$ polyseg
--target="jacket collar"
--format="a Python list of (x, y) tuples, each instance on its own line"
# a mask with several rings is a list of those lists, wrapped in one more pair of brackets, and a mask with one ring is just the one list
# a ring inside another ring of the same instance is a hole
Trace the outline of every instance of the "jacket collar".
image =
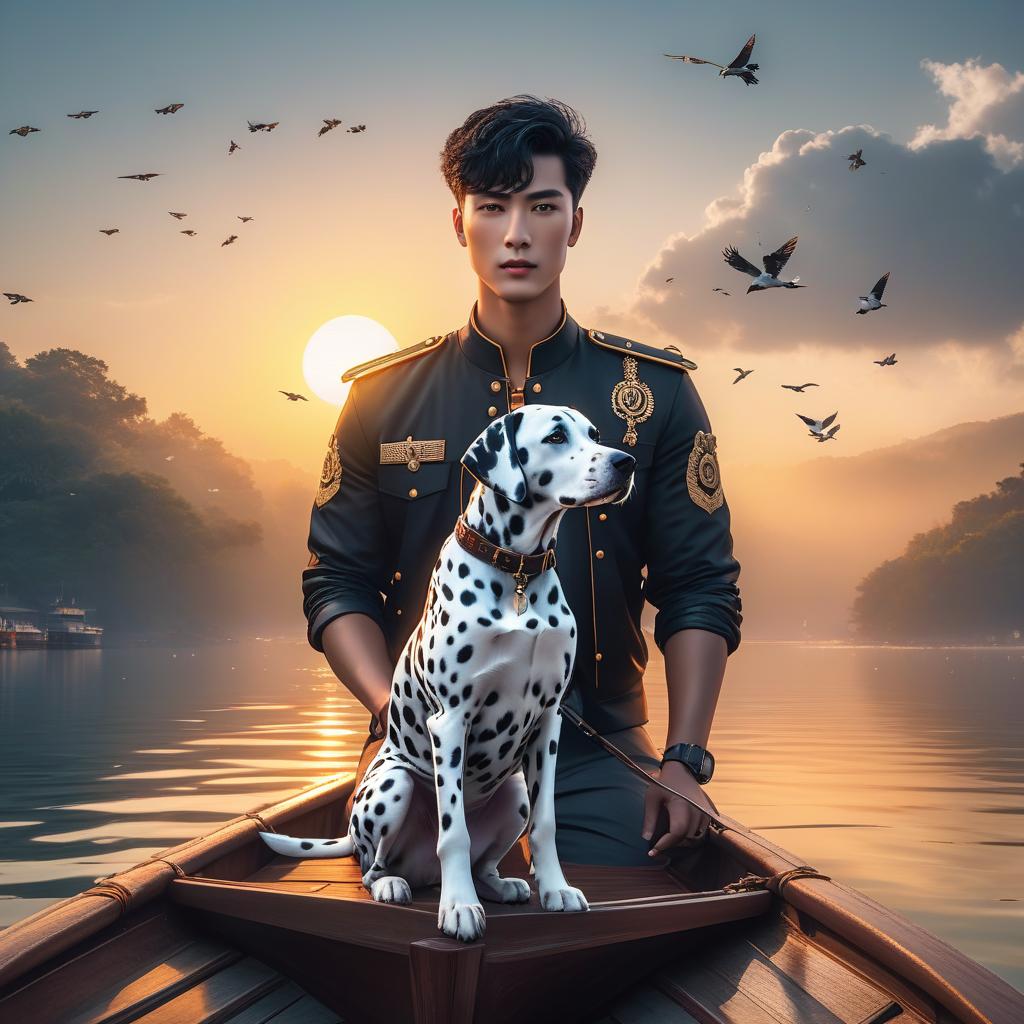
[[(577, 347), (579, 340), (579, 326), (569, 314), (563, 299), (561, 322), (553, 333), (533, 344), (529, 352), (527, 367), (527, 378), (550, 371), (567, 359)], [(478, 325), (476, 316), (477, 302), (473, 303), (468, 323), (458, 330), (459, 347), (468, 360), (489, 373), (508, 378), (502, 349), (499, 343), (485, 335)]]

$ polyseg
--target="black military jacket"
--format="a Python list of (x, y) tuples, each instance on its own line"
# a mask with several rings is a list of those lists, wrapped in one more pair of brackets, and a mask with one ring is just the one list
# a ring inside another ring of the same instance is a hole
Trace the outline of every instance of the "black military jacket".
[(636, 458), (635, 490), (623, 505), (571, 509), (563, 516), (557, 536), (557, 573), (577, 623), (577, 656), (566, 700), (602, 733), (647, 722), (642, 680), (649, 654), (640, 619), (645, 599), (656, 608), (654, 639), (660, 650), (677, 629), (699, 628), (724, 636), (730, 654), (739, 646), (742, 617), (728, 506), (724, 500), (713, 433), (688, 370), (696, 366), (678, 353), (580, 327), (564, 307), (560, 328), (531, 347), (524, 390), (513, 390), (500, 346), (479, 331), (475, 304), (465, 327), (352, 368), (341, 379), (354, 381), (331, 438), (312, 512), (308, 542), (311, 558), (301, 577), (310, 646), (322, 652), (321, 633), (330, 620), (349, 612), (364, 612), (382, 627), (394, 665), (422, 612), (437, 551), (464, 509), (476, 480), (459, 460), (488, 422), (529, 402), (569, 406), (585, 414), (599, 429), (602, 444), (620, 448)]

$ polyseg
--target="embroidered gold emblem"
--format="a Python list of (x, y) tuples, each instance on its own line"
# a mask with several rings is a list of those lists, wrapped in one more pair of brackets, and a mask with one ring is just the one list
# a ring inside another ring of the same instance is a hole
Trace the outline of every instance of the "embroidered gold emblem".
[(686, 477), (688, 491), (692, 501), (710, 514), (724, 503), (716, 450), (717, 442), (713, 434), (697, 431), (688, 462)]
[(340, 487), (342, 472), (337, 436), (332, 433), (324, 460), (318, 489), (315, 500), (316, 505), (319, 509), (336, 494)]
[(408, 469), (413, 472), (419, 469), (422, 462), (444, 461), (445, 440), (414, 440), (411, 434), (404, 441), (380, 443), (380, 464), (405, 463)]
[(636, 425), (648, 419), (654, 408), (654, 399), (651, 390), (647, 384), (639, 379), (637, 371), (638, 362), (633, 356), (625, 356), (623, 362), (624, 379), (616, 384), (611, 393), (611, 404), (615, 414), (626, 421), (628, 427), (622, 441), (629, 446), (635, 446), (637, 442)]

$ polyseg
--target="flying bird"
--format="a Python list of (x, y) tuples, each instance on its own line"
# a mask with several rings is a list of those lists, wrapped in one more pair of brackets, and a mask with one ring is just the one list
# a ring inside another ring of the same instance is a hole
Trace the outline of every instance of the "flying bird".
[(41, 131), (38, 129), (28, 125), (24, 125), (10, 131), (9, 134), (17, 134), (24, 138), (30, 133)]
[(251, 216), (246, 216), (236, 215), (238, 219), (244, 223), (252, 220), (254, 218)]
[(162, 108), (155, 109), (156, 113), (165, 115), (174, 113), (181, 109), (184, 105), (183, 103), (172, 103)]
[(859, 308), (855, 312), (858, 314), (865, 314), (871, 311), (887, 306), (887, 304), (880, 302), (890, 274), (890, 272), (886, 272), (876, 283), (868, 295), (859, 297)]
[(796, 413), (796, 414), (804, 423), (808, 425), (810, 436), (817, 437), (832, 423), (837, 415), (837, 411), (822, 420), (818, 420)]
[(237, 235), (232, 234), (224, 241), (221, 244), (222, 247), (232, 243), (237, 239)]
[(30, 302), (35, 301), (19, 293), (11, 293), (3, 292), (4, 296), (10, 300), (10, 304), (12, 305), (25, 302)]
[(674, 281), (674, 277), (670, 277), (665, 279), (665, 283), (670, 283)]
[(80, 112), (66, 115), (67, 117), (77, 119), (87, 119), (99, 111), (96, 110), (82, 110)]
[(748, 370), (744, 370), (741, 368), (737, 367), (733, 369), (738, 372), (739, 376), (734, 379), (733, 384), (737, 383), (753, 372), (753, 369)]
[(100, 232), (110, 236), (115, 233), (119, 232), (119, 228), (113, 228), (111, 229), (99, 229)]
[(180, 212), (168, 211), (169, 215), (179, 220), (185, 218), (188, 214), (185, 212)]
[(323, 119), (324, 125), (319, 129), (318, 136), (319, 137), (341, 124), (341, 120), (332, 118), (328, 119)]
[(228, 152), (229, 155), (233, 153), (236, 150), (242, 148), (233, 141), (235, 140), (230, 140), (230, 144)]
[(748, 86), (752, 84), (757, 84), (758, 80), (753, 73), (759, 69), (759, 65), (754, 63), (748, 63), (755, 41), (755, 35), (752, 34), (734, 60), (726, 67), (708, 60), (685, 55), (663, 54), (667, 57), (695, 64), (708, 64), (720, 68), (719, 77), (733, 76), (742, 78)]
[(836, 424), (830, 428), (827, 432), (817, 435), (817, 442), (822, 443), (834, 439), (837, 432), (840, 428), (840, 424)]
[(287, 400), (293, 402), (298, 400), (309, 401), (306, 397), (300, 394), (279, 390), (279, 393), (286, 396)]
[(346, 131), (349, 133), (360, 133), (366, 130), (366, 124), (360, 124), (353, 126), (349, 127)]
[(849, 155), (847, 158), (850, 162), (848, 170), (854, 171), (867, 164), (866, 161), (862, 159), (862, 149), (858, 149), (857, 151)]
[(811, 386), (820, 386), (815, 383), (806, 383), (801, 385), (790, 385), (782, 384), (781, 387), (792, 390), (796, 392), (803, 393), (804, 389)]
[(148, 181), (157, 176), (159, 176), (161, 172), (148, 172), (148, 173), (117, 176), (120, 178), (133, 179), (143, 181)]
[(897, 361), (895, 353), (893, 353), (883, 359), (884, 360), (874, 360), (873, 362), (881, 366), (894, 365), (898, 362)]
[(795, 288), (807, 287), (796, 283), (799, 276), (788, 282), (780, 281), (777, 276), (794, 252), (799, 236), (794, 236), (773, 252), (761, 258), (765, 268), (765, 273), (760, 272), (757, 267), (741, 256), (733, 246), (727, 246), (723, 251), (723, 259), (733, 268), (747, 274), (755, 279), (747, 289), (747, 293), (774, 287)]
[(165, 456), (164, 461), (173, 461), (175, 457), (172, 453), (171, 455)]
[(712, 292), (717, 292), (727, 296), (731, 296), (731, 293), (724, 289), (719, 287), (712, 288)]
[(269, 132), (273, 130), (281, 122), (263, 123), (256, 123), (249, 121), (248, 126), (250, 132), (264, 131)]
[(198, 233), (194, 230), (189, 229), (185, 229), (180, 232), (181, 233), (191, 237), (196, 235)]

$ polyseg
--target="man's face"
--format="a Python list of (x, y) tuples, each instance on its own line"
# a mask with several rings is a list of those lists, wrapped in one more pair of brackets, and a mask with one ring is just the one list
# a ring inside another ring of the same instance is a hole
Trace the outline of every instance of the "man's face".
[[(559, 156), (546, 154), (533, 156), (534, 177), (527, 189), (514, 193), (467, 193), (463, 211), (453, 210), (454, 227), (460, 243), (468, 248), (472, 267), (480, 279), (498, 296), (508, 301), (528, 301), (545, 291), (559, 276), (565, 263), (567, 246), (574, 245), (582, 229), (583, 210), (580, 206), (573, 214), (571, 193), (565, 183), (564, 164)], [(501, 265), (510, 260), (527, 260), (534, 266), (525, 270), (508, 270)]]

